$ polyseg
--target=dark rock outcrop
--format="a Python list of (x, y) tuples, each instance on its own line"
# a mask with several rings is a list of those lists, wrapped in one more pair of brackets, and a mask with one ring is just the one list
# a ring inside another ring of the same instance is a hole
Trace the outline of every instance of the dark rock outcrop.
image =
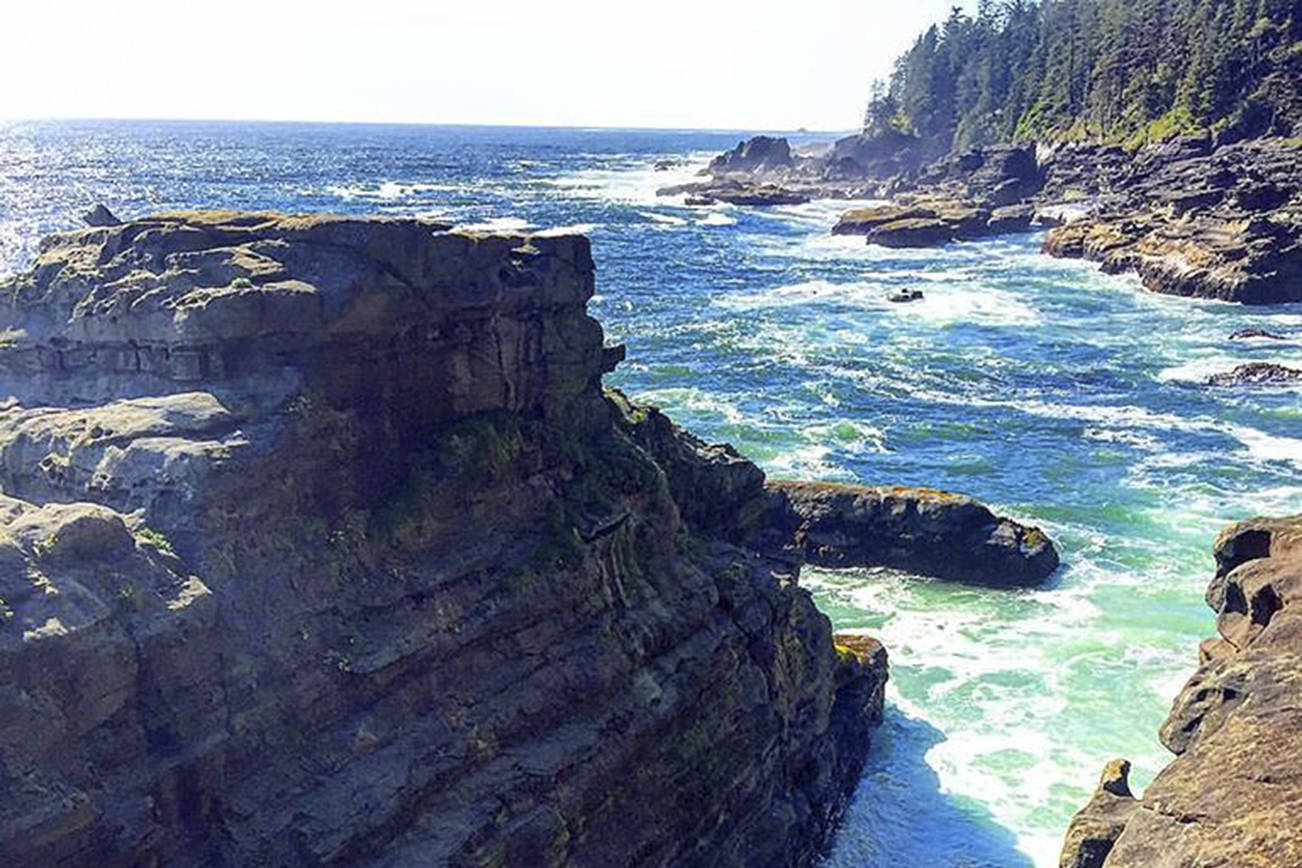
[(733, 149), (717, 156), (709, 165), (707, 170), (710, 174), (719, 175), (734, 173), (752, 173), (787, 168), (793, 165), (793, 158), (789, 144), (785, 138), (765, 136), (761, 135), (741, 142)]
[(1206, 641), (1199, 650), (1199, 669), (1176, 699), (1159, 735), (1175, 756), (1124, 817), (1118, 817), (1124, 826), (1102, 865), (1108, 868), (1195, 868), (1199, 866), (1292, 866), (1302, 864), (1302, 841), (1295, 832), (1302, 811), (1302, 723), (1297, 686), (1302, 665), (1302, 634), (1298, 631), (1302, 606), (1302, 516), (1280, 519), (1253, 519), (1228, 527), (1215, 542), (1216, 574), (1207, 591), (1207, 603), (1217, 614), (1218, 639)]
[(82, 218), (87, 225), (93, 227), (115, 226), (122, 222), (102, 203), (96, 205), (84, 214)]
[(1234, 332), (1229, 335), (1229, 340), (1245, 340), (1262, 339), (1278, 341), (1288, 340), (1284, 335), (1261, 329), (1242, 329)]
[(1208, 378), (1208, 385), (1224, 387), (1248, 385), (1278, 385), (1302, 382), (1302, 370), (1274, 363), (1260, 362), (1240, 364), (1228, 372), (1214, 374)]
[[(810, 865), (827, 841), (854, 787), (880, 707), (884, 660), (835, 648), (829, 623), (795, 582), (793, 565), (729, 542), (726, 526), (682, 493), (701, 472), (688, 452), (663, 465), (628, 434), (621, 405), (601, 391), (600, 374), (618, 360), (585, 310), (595, 279), (585, 238), (461, 235), (431, 222), (207, 212), (165, 215), (48, 238), (32, 270), (0, 283), (6, 340), (0, 347), (0, 489), (0, 733), (0, 862), (17, 867), (59, 865)], [(745, 497), (757, 494), (755, 469), (730, 454), (704, 455)]]
[[(1302, 146), (1293, 140), (1269, 139), (1242, 142), (1213, 150), (1205, 138), (1142, 150), (1111, 176), (1107, 192), (1087, 218), (1052, 230), (1043, 248), (1050, 255), (1090, 259), (1110, 273), (1136, 272), (1149, 290), (1168, 294), (1258, 304), (1302, 301)], [(1076, 155), (1086, 159), (1091, 152), (1081, 151)]]
[(805, 562), (825, 567), (886, 566), (933, 577), (998, 586), (1027, 586), (1041, 583), (1060, 565), (1056, 549), (1043, 531), (994, 515), (987, 507), (965, 496), (919, 488), (846, 486), (833, 483), (769, 482), (771, 501), (765, 528), (780, 528), (788, 550), (794, 548)]

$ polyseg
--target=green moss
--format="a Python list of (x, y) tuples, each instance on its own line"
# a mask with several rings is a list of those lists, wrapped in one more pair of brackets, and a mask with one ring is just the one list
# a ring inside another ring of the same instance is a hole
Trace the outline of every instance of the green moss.
[(146, 526), (140, 528), (136, 533), (137, 539), (165, 553), (174, 554), (175, 550), (171, 542), (160, 532), (152, 528)]

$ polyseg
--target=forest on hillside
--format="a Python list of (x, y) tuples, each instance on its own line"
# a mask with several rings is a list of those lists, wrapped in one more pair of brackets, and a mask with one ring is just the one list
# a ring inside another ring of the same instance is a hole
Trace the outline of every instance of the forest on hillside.
[(865, 132), (871, 136), (892, 129), (920, 137), (933, 156), (967, 146), (1014, 140), (1103, 140), (1134, 146), (1195, 132), (1231, 130), (1245, 136), (1302, 134), (1302, 0), (981, 0), (975, 16), (956, 6), (945, 21), (926, 30), (896, 63), (890, 81), (874, 83), (865, 119)]

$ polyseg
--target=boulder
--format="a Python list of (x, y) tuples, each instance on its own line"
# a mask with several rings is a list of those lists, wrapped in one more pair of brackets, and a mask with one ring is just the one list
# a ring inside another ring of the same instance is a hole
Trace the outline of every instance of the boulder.
[(919, 217), (893, 220), (879, 225), (868, 232), (867, 239), (868, 243), (885, 247), (902, 248), (927, 247), (938, 246), (956, 239), (954, 223), (939, 217)]

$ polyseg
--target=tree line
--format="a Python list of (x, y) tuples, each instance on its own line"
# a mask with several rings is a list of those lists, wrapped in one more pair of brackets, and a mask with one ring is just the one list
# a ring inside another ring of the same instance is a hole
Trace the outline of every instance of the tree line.
[(1302, 0), (981, 0), (974, 16), (955, 6), (945, 21), (926, 30), (897, 61), (889, 82), (874, 82), (865, 119), (865, 134), (874, 135), (893, 129), (919, 137), (931, 156), (974, 145), (1013, 140), (1097, 140), (1136, 146), (1185, 134), (1231, 130), (1244, 136), (1302, 134)]

